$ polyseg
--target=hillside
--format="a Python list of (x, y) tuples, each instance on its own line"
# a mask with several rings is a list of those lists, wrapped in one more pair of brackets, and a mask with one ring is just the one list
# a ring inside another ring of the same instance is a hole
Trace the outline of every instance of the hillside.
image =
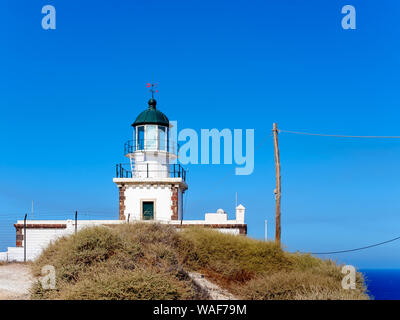
[(357, 290), (345, 290), (341, 288), (341, 268), (331, 261), (323, 260), (304, 254), (290, 254), (284, 251), (273, 243), (254, 240), (246, 237), (223, 234), (213, 230), (189, 228), (179, 232), (169, 225), (139, 223), (105, 227), (87, 228), (70, 237), (62, 238), (48, 247), (32, 266), (34, 275), (39, 276), (43, 265), (52, 265), (56, 268), (57, 290), (43, 290), (38, 282), (32, 288), (32, 299), (210, 299), (209, 294), (197, 285), (189, 275), (190, 271), (204, 274), (206, 279), (218, 285), (239, 299), (368, 299), (361, 274), (357, 275)]

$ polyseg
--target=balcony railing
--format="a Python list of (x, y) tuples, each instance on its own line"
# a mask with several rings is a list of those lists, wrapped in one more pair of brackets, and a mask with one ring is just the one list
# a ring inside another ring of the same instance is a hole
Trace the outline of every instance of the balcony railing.
[(151, 178), (162, 177), (181, 178), (186, 182), (186, 171), (181, 165), (177, 164), (172, 164), (165, 167), (165, 169), (159, 169), (161, 168), (156, 169), (152, 168), (152, 166), (148, 164), (144, 164), (132, 169), (131, 170), (130, 164), (116, 164), (116, 178)]
[(124, 145), (124, 153), (125, 155), (139, 151), (163, 151), (171, 153), (177, 155), (179, 150), (179, 145), (173, 141), (169, 140), (168, 142), (158, 139), (139, 139), (137, 140), (128, 140)]

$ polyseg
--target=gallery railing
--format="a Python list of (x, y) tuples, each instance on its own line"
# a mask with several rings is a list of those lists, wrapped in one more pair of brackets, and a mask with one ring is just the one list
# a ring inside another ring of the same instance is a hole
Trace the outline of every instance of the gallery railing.
[(159, 170), (161, 169), (156, 170), (152, 168), (147, 164), (140, 165), (140, 170), (138, 167), (131, 169), (130, 164), (116, 164), (116, 178), (130, 178), (134, 177), (149, 178), (154, 177), (161, 176), (165, 174), (172, 178), (181, 178), (186, 182), (186, 172), (184, 168), (179, 164), (172, 164), (165, 170)]
[(171, 153), (177, 155), (179, 150), (179, 146), (176, 142), (169, 140), (170, 141), (165, 141), (158, 139), (140, 139), (136, 140), (128, 140), (124, 145), (124, 153), (125, 155), (139, 151), (163, 151)]

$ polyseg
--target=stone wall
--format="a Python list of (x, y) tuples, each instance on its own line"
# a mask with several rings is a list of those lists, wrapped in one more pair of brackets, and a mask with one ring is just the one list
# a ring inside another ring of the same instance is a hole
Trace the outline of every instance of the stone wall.
[(124, 185), (123, 185), (119, 187), (119, 220), (125, 220), (126, 218), (124, 214), (125, 210), (125, 202), (126, 198), (125, 195), (125, 191), (126, 189)]
[(172, 186), (171, 187), (171, 220), (178, 220), (178, 187)]

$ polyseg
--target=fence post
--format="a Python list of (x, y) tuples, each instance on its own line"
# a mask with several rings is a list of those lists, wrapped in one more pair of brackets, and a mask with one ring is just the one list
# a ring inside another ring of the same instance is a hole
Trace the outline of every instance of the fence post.
[(128, 215), (127, 223), (129, 224), (130, 216), (130, 212)]
[(26, 262), (26, 250), (27, 252), (26, 245), (26, 240), (27, 236), (26, 231), (26, 226), (27, 214), (25, 214), (24, 221), (24, 262)]
[(265, 241), (268, 241), (268, 237), (267, 226), (267, 220), (265, 220)]
[(75, 211), (75, 235), (77, 232), (77, 211)]

